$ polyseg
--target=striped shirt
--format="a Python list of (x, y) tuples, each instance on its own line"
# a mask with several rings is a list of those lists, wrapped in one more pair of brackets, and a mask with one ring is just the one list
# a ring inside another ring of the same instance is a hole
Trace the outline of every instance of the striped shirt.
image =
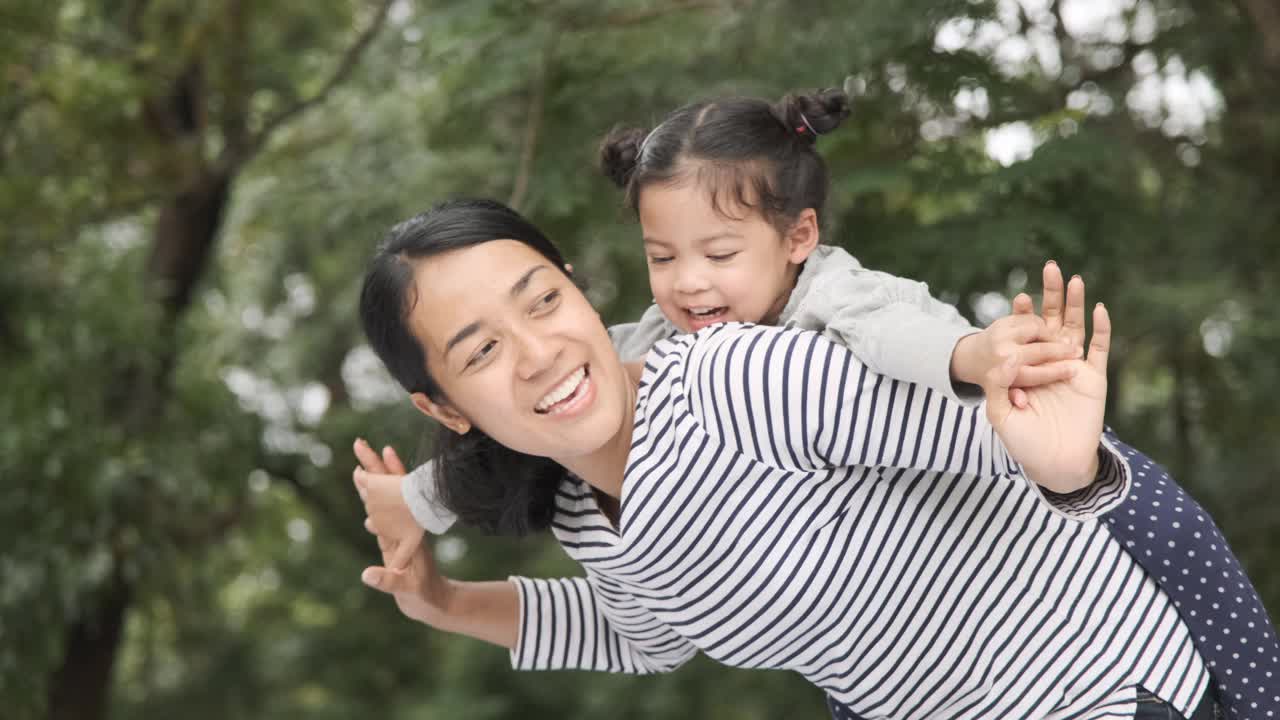
[(513, 577), (521, 599), (519, 639), (511, 660), (516, 669), (583, 669), (636, 673), (670, 671), (700, 651), (732, 667), (793, 669), (865, 718), (1132, 718), (1137, 687), (1147, 688), (1187, 715), (1207, 685), (1207, 672), (1171, 602), (1094, 517), (1121, 500), (1130, 483), (1126, 458), (1107, 445), (1095, 483), (1069, 496), (1045, 492), (1030, 482), (1006, 453), (980, 408), (965, 408), (930, 390), (874, 374), (845, 349), (811, 332), (730, 323), (661, 343), (649, 354), (640, 388), (617, 529), (602, 515), (587, 484), (570, 478), (559, 488), (553, 531), (565, 550), (586, 569), (586, 578), (541, 580)]

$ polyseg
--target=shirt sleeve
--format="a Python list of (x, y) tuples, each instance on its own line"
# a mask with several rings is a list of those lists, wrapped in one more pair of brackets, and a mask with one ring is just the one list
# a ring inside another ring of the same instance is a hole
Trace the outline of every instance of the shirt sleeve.
[(414, 469), (403, 477), (401, 483), (401, 494), (416, 522), (425, 530), (433, 534), (442, 534), (449, 530), (456, 521), (458, 517), (439, 503), (434, 478), (434, 461), (429, 461)]
[(754, 460), (778, 469), (806, 471), (853, 466), (1023, 478), (1055, 513), (1078, 520), (1097, 516), (1121, 501), (1128, 486), (1127, 460), (1104, 439), (1097, 478), (1089, 487), (1064, 496), (1037, 487), (1007, 452), (985, 415), (985, 407), (959, 404), (930, 388), (877, 374), (847, 349), (813, 333), (798, 330), (729, 325), (701, 332), (689, 353), (685, 379), (691, 411), (706, 431)]
[(976, 406), (982, 399), (981, 389), (975, 385), (953, 382), (950, 369), (954, 349), (960, 338), (978, 331), (955, 308), (932, 297), (927, 284), (872, 270), (852, 269), (823, 275), (811, 291), (817, 297), (806, 305), (810, 314), (827, 316), (814, 318), (826, 334), (852, 350), (872, 371), (925, 386), (955, 402)]
[(544, 670), (573, 669), (635, 674), (670, 672), (696, 655), (696, 648), (657, 619), (626, 593), (607, 580), (593, 576), (589, 578), (535, 579), (511, 577), (519, 593), (519, 629), (517, 645), (510, 653), (512, 668), (519, 670)]
[(1114, 509), (1125, 500), (1131, 490), (1133, 473), (1127, 456), (1104, 433), (1099, 450), (1099, 469), (1093, 483), (1082, 489), (1066, 494), (1056, 493), (1030, 482), (1053, 512), (1072, 520), (1086, 520), (1098, 518)]

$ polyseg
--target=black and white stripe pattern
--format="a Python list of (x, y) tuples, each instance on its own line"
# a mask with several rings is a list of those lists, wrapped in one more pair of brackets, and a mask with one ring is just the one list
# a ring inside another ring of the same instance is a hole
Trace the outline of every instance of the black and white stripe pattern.
[(1026, 479), (985, 420), (984, 410), (961, 407), (926, 389), (871, 373), (846, 350), (810, 332), (725, 324), (658, 345), (648, 357), (622, 498), (620, 531), (603, 518), (587, 485), (570, 480), (561, 488), (554, 531), (563, 546), (587, 571), (586, 579), (540, 580), (513, 578), (521, 593), (521, 632), (512, 665), (522, 669), (575, 668), (639, 673), (671, 670), (700, 650), (729, 666), (794, 669), (865, 718), (1131, 718), (1136, 686), (1145, 687), (1186, 713), (1206, 688), (1206, 671), (1171, 603), (1093, 517), (1121, 500), (1130, 481), (1126, 460), (1109, 449), (1094, 487), (1065, 496), (1043, 493)]

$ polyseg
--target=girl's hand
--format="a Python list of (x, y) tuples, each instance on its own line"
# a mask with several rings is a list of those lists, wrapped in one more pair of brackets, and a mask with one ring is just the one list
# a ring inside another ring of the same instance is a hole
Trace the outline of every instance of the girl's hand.
[(1020, 358), (1019, 369), (1012, 387), (1017, 388), (1033, 387), (1063, 380), (1071, 375), (1071, 365), (1065, 361), (1075, 360), (1083, 354), (1078, 346), (1060, 339), (1034, 311), (1029, 297), (1022, 293), (1014, 300), (1014, 313), (995, 321), (983, 331), (965, 336), (957, 344), (952, 356), (952, 377), (959, 381), (982, 385), (988, 373), (1002, 365), (1007, 359), (1016, 355)]
[(357, 440), (353, 448), (361, 466), (353, 471), (353, 480), (364, 505), (367, 517), (366, 528), (390, 542), (396, 550), (383, 561), (387, 567), (396, 570), (406, 569), (422, 542), (424, 531), (418, 524), (403, 499), (401, 485), (406, 469), (392, 447), (386, 446), (380, 457), (364, 440)]

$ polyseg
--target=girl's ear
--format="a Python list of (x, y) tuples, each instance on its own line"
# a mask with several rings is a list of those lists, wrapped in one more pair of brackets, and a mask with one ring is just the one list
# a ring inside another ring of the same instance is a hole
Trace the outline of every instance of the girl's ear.
[(804, 262), (820, 242), (820, 232), (818, 224), (816, 211), (812, 208), (806, 208), (800, 212), (796, 219), (788, 230), (784, 239), (787, 246), (789, 263), (798, 265)]
[(447, 405), (435, 403), (424, 393), (419, 392), (411, 394), (411, 399), (415, 407), (424, 414), (436, 420), (457, 434), (466, 434), (471, 428), (471, 423), (453, 408)]

